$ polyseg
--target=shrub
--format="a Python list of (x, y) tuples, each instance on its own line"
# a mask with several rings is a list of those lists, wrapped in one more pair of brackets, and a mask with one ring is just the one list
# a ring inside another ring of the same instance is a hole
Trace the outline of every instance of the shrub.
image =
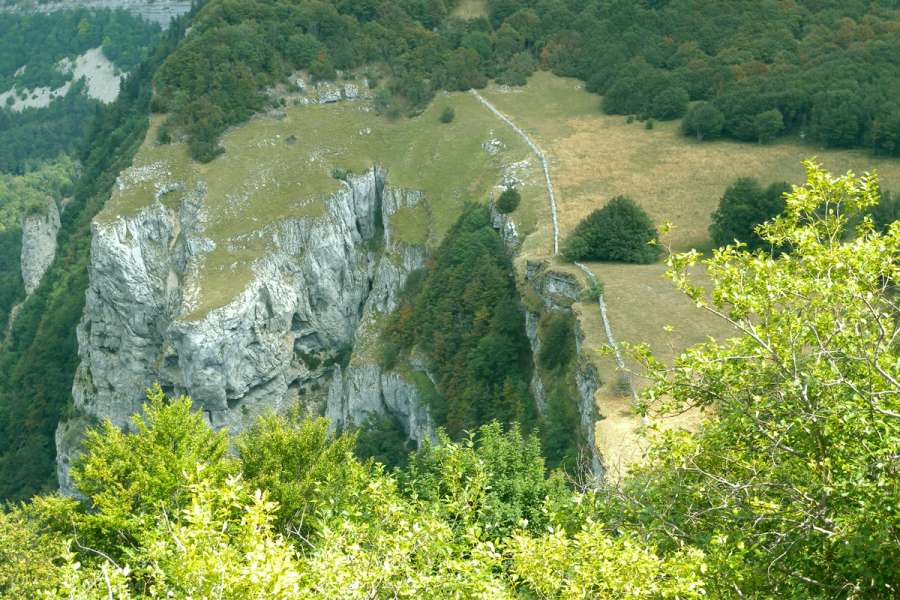
[(685, 89), (678, 87), (674, 87), (665, 89), (655, 96), (652, 102), (650, 113), (653, 118), (663, 121), (676, 119), (684, 115), (687, 109), (689, 100), (689, 94)]
[(765, 190), (754, 178), (740, 178), (728, 188), (720, 201), (718, 208), (712, 217), (710, 228), (711, 236), (716, 245), (723, 246), (738, 241), (746, 244), (750, 250), (767, 246), (755, 231), (756, 227), (781, 213), (784, 209), (783, 194), (791, 188), (786, 182), (773, 183)]
[(448, 106), (443, 109), (439, 118), (441, 123), (448, 124), (452, 122), (455, 118), (455, 110), (451, 107)]
[(644, 126), (646, 130), (652, 130), (654, 127), (654, 122), (652, 118), (648, 118), (645, 122)]
[(496, 204), (496, 209), (503, 214), (509, 214), (515, 211), (520, 204), (521, 196), (519, 191), (514, 187), (507, 187), (503, 193), (500, 196)]
[(157, 144), (164, 145), (170, 144), (172, 141), (171, 133), (167, 124), (163, 123), (157, 131), (156, 140)]
[(332, 168), (331, 174), (332, 178), (342, 181), (346, 182), (352, 173), (349, 169), (338, 167)]
[(684, 135), (694, 136), (700, 141), (717, 137), (721, 135), (724, 124), (724, 115), (719, 109), (709, 102), (700, 102), (690, 108), (681, 123), (681, 130)]
[(655, 261), (660, 255), (660, 248), (654, 244), (658, 238), (658, 233), (647, 214), (628, 197), (618, 196), (601, 209), (596, 210), (580, 223), (565, 242), (563, 254), (569, 261), (584, 260), (614, 261), (646, 264)]
[(403, 428), (396, 418), (391, 416), (371, 414), (362, 424), (356, 432), (356, 445), (353, 453), (361, 460), (367, 460), (371, 459), (390, 469), (397, 467), (404, 468), (414, 447)]

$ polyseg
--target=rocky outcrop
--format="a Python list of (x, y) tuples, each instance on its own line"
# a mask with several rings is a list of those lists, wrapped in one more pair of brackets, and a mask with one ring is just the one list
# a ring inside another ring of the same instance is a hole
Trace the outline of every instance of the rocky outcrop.
[(48, 198), (45, 212), (34, 212), (26, 215), (22, 221), (21, 272), (26, 292), (29, 296), (38, 286), (47, 270), (53, 262), (57, 246), (57, 235), (60, 228), (60, 213), (56, 201)]
[(491, 222), (492, 228), (497, 231), (507, 248), (513, 253), (517, 251), (520, 246), (521, 242), (517, 227), (511, 216), (498, 211), (492, 198), (489, 205)]
[[(147, 386), (157, 380), (169, 394), (189, 394), (213, 427), (239, 431), (264, 411), (283, 409), (303, 400), (313, 413), (326, 411), (340, 424), (357, 423), (374, 410), (389, 411), (410, 426), (411, 435), (422, 436), (431, 426), (418, 408), (415, 389), (398, 375), (382, 373), (357, 350), (347, 368), (340, 368), (340, 354), (355, 346), (360, 331), (375, 323), (377, 313), (392, 310), (407, 274), (424, 263), (424, 250), (392, 240), (389, 218), (398, 208), (416, 204), (420, 195), (385, 187), (385, 174), (375, 167), (363, 175), (350, 177), (339, 191), (325, 201), (324, 215), (283, 219), (266, 232), (275, 248), (253, 264), (253, 279), (232, 301), (203, 315), (196, 312), (196, 270), (202, 256), (216, 247), (213, 241), (203, 237), (203, 184), (187, 195), (177, 211), (157, 201), (130, 217), (93, 225), (92, 260), (84, 315), (78, 329), (80, 363), (73, 388), (75, 406), (82, 419), (107, 419), (124, 428), (130, 415), (140, 410)], [(58, 437), (59, 477), (63, 491), (71, 492), (65, 460), (73, 457), (78, 422), (61, 425)]]
[[(377, 362), (377, 323), (379, 315), (393, 312), (397, 307), (397, 293), (403, 286), (409, 273), (424, 266), (426, 257), (424, 248), (395, 242), (388, 217), (384, 222), (384, 241), (387, 252), (378, 265), (372, 289), (363, 312), (363, 318), (356, 338), (365, 342), (357, 345), (347, 367), (336, 372), (329, 388), (325, 413), (334, 428), (345, 428), (363, 424), (371, 414), (390, 414), (404, 429), (408, 437), (418, 445), (435, 439), (435, 425), (414, 382), (409, 381), (400, 372), (384, 372)], [(422, 199), (422, 194), (387, 188), (383, 195), (382, 206), (384, 215), (391, 215), (401, 208), (414, 208)], [(411, 367), (429, 377), (425, 368), (421, 363)]]
[(60, 0), (51, 2), (37, 2), (5, 7), (0, 7), (0, 11), (39, 12), (47, 13), (64, 10), (74, 10), (82, 8), (93, 9), (122, 9), (141, 17), (148, 21), (157, 23), (165, 29), (174, 19), (190, 11), (192, 4), (191, 0)]
[[(551, 269), (548, 261), (527, 261), (525, 269), (525, 284), (529, 289), (528, 295), (536, 299), (540, 304), (526, 307), (526, 333), (530, 342), (535, 365), (539, 363), (538, 359), (541, 349), (541, 342), (539, 334), (539, 324), (542, 315), (555, 311), (571, 312), (571, 305), (578, 301), (582, 293), (582, 286), (573, 274)], [(596, 442), (595, 425), (599, 417), (594, 396), (601, 384), (599, 372), (592, 362), (583, 353), (584, 334), (577, 318), (575, 322), (576, 362), (574, 370), (574, 387), (577, 391), (577, 401), (581, 428), (593, 476), (599, 480), (603, 475), (603, 462)], [(530, 386), (540, 412), (545, 414), (547, 403), (544, 383), (539, 369), (535, 368)]]

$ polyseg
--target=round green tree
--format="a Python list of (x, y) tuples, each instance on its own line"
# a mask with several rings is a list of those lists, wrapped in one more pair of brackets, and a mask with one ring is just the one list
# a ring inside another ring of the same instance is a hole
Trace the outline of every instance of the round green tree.
[(654, 243), (658, 240), (658, 233), (651, 220), (644, 210), (627, 197), (619, 196), (610, 201), (606, 206), (593, 212), (580, 223), (565, 242), (563, 252), (565, 258), (571, 261), (584, 260), (614, 261), (645, 264), (654, 262), (660, 256), (660, 247)]
[(690, 108), (682, 121), (681, 128), (683, 135), (694, 136), (700, 141), (717, 137), (721, 134), (724, 123), (724, 115), (719, 109), (709, 102), (699, 102)]
[(778, 109), (774, 109), (758, 113), (754, 118), (753, 124), (757, 135), (759, 143), (764, 144), (768, 143), (775, 139), (784, 129), (784, 122), (782, 113)]
[(651, 106), (650, 115), (657, 120), (664, 121), (676, 119), (684, 115), (689, 103), (689, 94), (685, 89), (678, 87), (674, 87), (665, 89), (655, 96)]
[(503, 193), (500, 196), (496, 204), (496, 209), (503, 214), (508, 214), (514, 212), (517, 208), (521, 200), (520, 192), (514, 187), (507, 187)]

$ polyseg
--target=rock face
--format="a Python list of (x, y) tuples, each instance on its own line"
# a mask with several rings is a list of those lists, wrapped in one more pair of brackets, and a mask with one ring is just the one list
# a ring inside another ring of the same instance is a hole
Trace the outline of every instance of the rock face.
[(192, 4), (191, 0), (60, 0), (43, 3), (35, 3), (29, 7), (5, 7), (0, 10), (13, 11), (18, 10), (30, 12), (42, 12), (46, 13), (64, 10), (73, 10), (82, 8), (93, 9), (120, 9), (125, 10), (141, 17), (148, 21), (157, 23), (164, 28), (168, 26), (172, 20), (190, 11)]
[[(569, 273), (551, 270), (547, 262), (530, 261), (526, 264), (525, 282), (541, 301), (541, 306), (526, 310), (526, 333), (530, 342), (535, 364), (537, 366), (541, 347), (541, 341), (539, 335), (539, 322), (542, 314), (555, 311), (569, 312), (571, 305), (579, 299), (583, 288), (577, 278)], [(595, 425), (599, 417), (594, 397), (601, 384), (598, 369), (582, 353), (584, 336), (580, 323), (576, 318), (576, 349), (577, 361), (574, 372), (575, 387), (578, 391), (577, 401), (581, 428), (589, 454), (591, 472), (596, 479), (602, 478), (604, 470), (601, 456), (596, 442)], [(536, 367), (529, 387), (536, 400), (539, 411), (544, 412), (547, 406), (545, 388), (539, 371)]]
[(23, 220), (22, 228), (21, 271), (26, 292), (29, 296), (37, 288), (47, 270), (53, 261), (57, 246), (57, 235), (60, 228), (60, 213), (56, 202), (52, 199), (48, 199), (45, 213), (34, 213), (26, 215)]
[[(280, 410), (301, 401), (311, 412), (326, 413), (339, 425), (362, 422), (368, 413), (389, 411), (410, 427), (411, 436), (425, 436), (432, 425), (419, 408), (416, 390), (398, 375), (381, 373), (376, 361), (366, 359), (360, 334), (373, 326), (378, 313), (396, 308), (396, 296), (410, 271), (423, 266), (425, 250), (392, 240), (389, 218), (397, 209), (417, 203), (419, 194), (385, 187), (385, 173), (375, 167), (363, 175), (348, 178), (341, 190), (327, 199), (322, 216), (285, 219), (271, 226), (275, 249), (253, 264), (254, 277), (242, 292), (225, 305), (198, 317), (188, 309), (191, 290), (191, 257), (209, 249), (213, 242), (202, 237), (202, 183), (174, 211), (157, 201), (131, 217), (93, 226), (92, 257), (84, 317), (78, 329), (80, 363), (72, 390), (79, 417), (61, 425), (57, 436), (60, 489), (71, 494), (68, 465), (80, 440), (79, 429), (87, 421), (106, 418), (124, 428), (130, 415), (140, 410), (147, 386), (158, 381), (169, 394), (188, 394), (214, 427), (240, 431), (265, 410)], [(350, 347), (355, 349), (347, 367), (339, 365)]]

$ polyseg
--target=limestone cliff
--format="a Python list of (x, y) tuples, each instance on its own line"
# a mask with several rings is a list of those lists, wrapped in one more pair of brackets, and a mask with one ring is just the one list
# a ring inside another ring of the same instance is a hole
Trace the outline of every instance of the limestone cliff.
[(60, 213), (56, 201), (48, 198), (45, 211), (41, 212), (33, 212), (24, 216), (22, 224), (21, 271), (26, 292), (29, 296), (38, 286), (47, 270), (53, 261), (57, 246), (57, 235), (60, 228)]
[(42, 12), (46, 13), (63, 10), (73, 10), (82, 8), (93, 9), (120, 9), (125, 10), (141, 17), (148, 21), (157, 23), (163, 27), (167, 27), (172, 20), (190, 11), (192, 4), (191, 0), (53, 0), (49, 2), (20, 2), (17, 6), (0, 7), (0, 10), (28, 12)]
[(374, 326), (378, 314), (396, 307), (396, 295), (410, 271), (423, 266), (425, 250), (393, 240), (389, 217), (399, 208), (416, 205), (420, 194), (385, 187), (385, 172), (373, 167), (363, 175), (349, 177), (341, 189), (326, 200), (322, 215), (284, 219), (267, 226), (275, 248), (253, 263), (253, 278), (237, 296), (220, 307), (199, 315), (192, 300), (197, 259), (216, 245), (203, 235), (205, 185), (199, 181), (176, 208), (168, 207), (159, 199), (130, 216), (93, 224), (92, 260), (85, 312), (78, 329), (80, 363), (73, 388), (77, 418), (61, 424), (57, 435), (60, 488), (72, 492), (67, 468), (86, 422), (107, 418), (119, 426), (126, 426), (128, 417), (140, 409), (147, 385), (157, 380), (169, 394), (188, 393), (214, 427), (239, 431), (263, 411), (281, 409), (299, 402), (315, 413), (326, 412), (338, 424), (360, 423), (370, 411), (390, 411), (408, 426), (414, 440), (429, 434), (431, 424), (419, 407), (415, 389), (396, 374), (385, 374), (358, 349), (346, 365), (342, 357), (357, 345), (358, 332)]

